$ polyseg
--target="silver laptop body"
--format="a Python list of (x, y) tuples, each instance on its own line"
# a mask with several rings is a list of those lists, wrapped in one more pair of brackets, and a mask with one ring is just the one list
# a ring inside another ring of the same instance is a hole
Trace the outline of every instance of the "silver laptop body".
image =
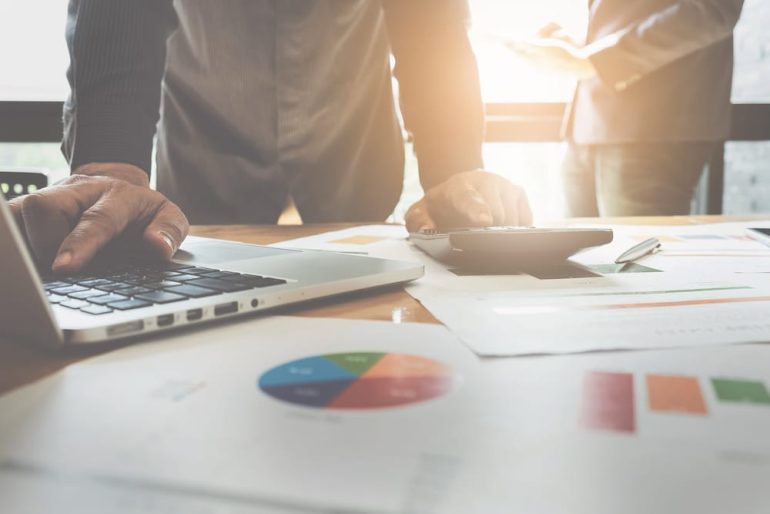
[(0, 194), (0, 334), (50, 347), (96, 343), (126, 338), (254, 313), (284, 305), (417, 279), (423, 274), (423, 267), (418, 264), (327, 252), (296, 251), (201, 238), (189, 237), (175, 257), (173, 263), (159, 264), (157, 269), (148, 270), (146, 266), (99, 275), (87, 271), (76, 277), (57, 277), (43, 284), (6, 202)]

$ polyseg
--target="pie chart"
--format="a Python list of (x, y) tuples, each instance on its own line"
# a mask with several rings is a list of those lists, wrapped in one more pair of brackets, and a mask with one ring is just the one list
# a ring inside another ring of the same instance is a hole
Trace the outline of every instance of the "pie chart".
[(359, 353), (326, 354), (294, 360), (270, 369), (259, 378), (258, 388), (272, 398), (292, 404), (314, 408), (336, 410), (356, 410), (394, 407), (426, 401), (445, 395), (453, 389), (457, 381), (450, 368), (440, 362), (420, 356), (394, 353)]

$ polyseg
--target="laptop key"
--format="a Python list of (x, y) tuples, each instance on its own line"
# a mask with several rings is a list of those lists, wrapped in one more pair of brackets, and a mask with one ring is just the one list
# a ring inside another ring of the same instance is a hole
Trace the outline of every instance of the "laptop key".
[(194, 268), (196, 266), (191, 265), (178, 263), (172, 263), (165, 263), (161, 264), (161, 269), (172, 271), (186, 269), (190, 268)]
[(68, 295), (71, 298), (81, 300), (85, 300), (93, 297), (102, 296), (106, 294), (104, 291), (93, 289), (88, 290), (79, 292)]
[(288, 282), (286, 280), (268, 277), (265, 277), (253, 275), (242, 275), (241, 279), (238, 281), (244, 284), (248, 285), (252, 288), (261, 288), (274, 286), (286, 284)]
[(218, 272), (219, 270), (209, 268), (201, 267), (191, 267), (193, 268), (188, 268), (183, 271), (187, 274), (200, 275), (204, 273)]
[(84, 287), (94, 288), (100, 285), (105, 285), (110, 283), (110, 281), (106, 279), (93, 279), (89, 280), (81, 280), (77, 282), (77, 285), (80, 285)]
[(164, 289), (168, 288), (182, 285), (182, 283), (180, 282), (168, 280), (163, 280), (153, 279), (142, 283), (141, 285), (148, 288), (153, 289)]
[(89, 288), (75, 285), (69, 285), (65, 287), (51, 289), (51, 293), (62, 295), (67, 295), (79, 292), (85, 291)]
[(177, 276), (171, 277), (167, 277), (174, 281), (179, 282), (186, 282), (192, 280), (196, 280), (202, 277), (199, 277), (201, 276), (186, 274), (178, 274)]
[(125, 296), (117, 294), (112, 293), (97, 297), (90, 298), (88, 300), (91, 304), (102, 305), (106, 305), (110, 303), (128, 300), (129, 298)]
[(151, 291), (146, 293), (135, 295), (135, 299), (147, 301), (160, 304), (165, 304), (188, 299), (188, 297), (179, 294), (171, 293), (164, 291)]
[(152, 305), (152, 303), (147, 301), (132, 299), (134, 300), (127, 300), (116, 302), (111, 303), (107, 305), (108, 307), (119, 310), (129, 310), (141, 308), (148, 307)]
[(187, 284), (190, 285), (209, 288), (224, 292), (233, 292), (246, 290), (252, 288), (249, 285), (225, 281), (219, 279), (207, 278), (201, 278), (197, 280), (188, 281)]
[(48, 293), (47, 296), (48, 301), (53, 304), (57, 304), (69, 300), (69, 298), (65, 296)]
[(95, 305), (89, 305), (89, 306), (81, 308), (80, 311), (89, 314), (94, 315), (98, 315), (107, 314), (113, 312), (113, 309), (109, 308), (105, 306)]
[(221, 291), (209, 289), (186, 284), (179, 286), (167, 288), (164, 291), (194, 298), (199, 298), (221, 294)]
[(68, 308), (78, 310), (84, 307), (90, 306), (88, 302), (83, 300), (69, 299), (68, 301), (62, 302), (57, 305), (59, 305)]
[(50, 290), (64, 287), (68, 287), (72, 285), (70, 283), (62, 281), (54, 281), (52, 282), (47, 282), (43, 284), (46, 291), (50, 291)]
[(152, 291), (152, 289), (144, 287), (138, 286), (133, 286), (129, 287), (126, 287), (114, 290), (114, 293), (126, 296), (133, 296), (141, 294), (148, 293)]
[(130, 284), (119, 282), (109, 282), (109, 283), (97, 286), (94, 288), (107, 292), (112, 292), (118, 289), (126, 288), (131, 286)]
[(200, 276), (204, 278), (211, 278), (218, 279), (222, 278), (235, 276), (239, 275), (238, 273), (225, 271), (215, 271), (213, 272), (200, 273)]

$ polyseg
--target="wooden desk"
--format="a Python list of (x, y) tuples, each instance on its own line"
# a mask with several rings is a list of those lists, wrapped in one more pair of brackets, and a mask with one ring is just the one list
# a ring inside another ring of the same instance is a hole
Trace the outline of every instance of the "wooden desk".
[[(276, 310), (278, 314), (318, 317), (433, 323), (437, 323), (436, 319), (415, 300), (400, 288), (392, 288), (384, 291), (358, 293), (341, 298), (320, 300), (298, 306)], [(43, 351), (18, 342), (0, 339), (0, 394), (47, 376), (73, 363), (111, 350), (104, 349), (61, 355)], [(268, 244), (354, 226), (349, 224), (326, 224), (321, 225), (269, 226), (216, 226), (194, 227), (191, 233), (198, 236), (234, 240), (258, 244)], [(613, 220), (602, 220), (602, 223), (685, 225), (762, 218), (732, 218), (713, 216), (696, 217), (628, 218)], [(595, 221), (583, 219), (581, 223)]]
[[(351, 294), (340, 298), (320, 300), (276, 310), (278, 314), (318, 317), (415, 322), (437, 323), (436, 319), (400, 287), (383, 290)], [(71, 364), (113, 349), (84, 349), (62, 355), (44, 351), (19, 342), (0, 338), (0, 394), (47, 376)], [(260, 244), (268, 244), (354, 226), (350, 224), (327, 224), (321, 225), (271, 226), (217, 226), (195, 227), (190, 231), (192, 235)]]

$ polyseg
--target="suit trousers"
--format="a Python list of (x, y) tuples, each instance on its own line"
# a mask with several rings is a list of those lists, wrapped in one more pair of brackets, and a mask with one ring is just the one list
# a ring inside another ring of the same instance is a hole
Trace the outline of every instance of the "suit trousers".
[(563, 176), (568, 216), (578, 217), (657, 216), (682, 215), (690, 214), (694, 193), (704, 169), (712, 157), (716, 145), (712, 142), (668, 142), (664, 143), (636, 143), (585, 145), (570, 143), (563, 166)]

